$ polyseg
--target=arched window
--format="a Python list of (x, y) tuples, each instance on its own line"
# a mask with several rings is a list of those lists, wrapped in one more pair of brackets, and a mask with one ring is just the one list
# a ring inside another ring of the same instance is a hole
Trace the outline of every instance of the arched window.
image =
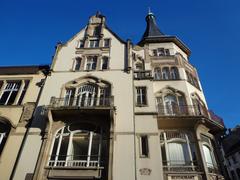
[(182, 93), (178, 93), (172, 92), (170, 90), (165, 93), (164, 92), (160, 95), (162, 96), (157, 97), (157, 103), (158, 113), (161, 115), (171, 115), (169, 116), (176, 115), (187, 115), (188, 113), (188, 109), (187, 109), (185, 97)]
[(164, 101), (165, 113), (168, 114), (172, 115), (177, 113), (178, 104), (177, 101), (176, 96), (169, 94), (164, 97)]
[(156, 67), (155, 69), (154, 67), (154, 79), (157, 80), (161, 80), (162, 77), (161, 72), (161, 68), (160, 67)]
[(102, 81), (100, 83), (96, 82), (97, 83), (89, 82), (79, 84), (75, 81), (71, 84), (67, 85), (66, 89), (65, 90), (65, 94), (63, 99), (64, 101), (63, 105), (66, 106), (74, 106), (83, 107), (102, 106), (110, 106), (111, 100), (110, 98), (111, 94), (110, 90), (110, 86), (109, 84)]
[(168, 143), (169, 154), (169, 158), (170, 164), (177, 165), (182, 165), (189, 164), (190, 159), (189, 158), (189, 154), (188, 150), (187, 145), (186, 143), (178, 142), (170, 142), (172, 143)]
[(178, 68), (176, 67), (171, 67), (170, 73), (171, 79), (175, 79), (173, 80), (178, 79), (179, 79), (179, 75)]
[(204, 144), (203, 146), (203, 150), (206, 164), (207, 164), (207, 167), (214, 167), (214, 162), (211, 150), (210, 151), (210, 147), (208, 147), (208, 146)]
[(160, 135), (161, 152), (162, 154), (163, 164), (169, 166), (181, 167), (182, 168), (181, 166), (188, 165), (186, 166), (194, 165), (195, 162), (192, 161), (194, 161), (193, 157), (195, 157), (195, 147), (192, 136), (191, 137), (190, 133), (183, 132), (172, 130), (168, 130), (170, 131), (161, 132)]
[(167, 67), (163, 67), (162, 70), (162, 78), (163, 80), (167, 80), (170, 79), (170, 75), (169, 68)]
[(102, 148), (106, 146), (103, 143), (102, 137), (103, 133), (101, 128), (95, 126), (87, 123), (81, 123), (77, 124), (74, 124), (64, 127), (57, 131), (54, 137), (48, 164), (49, 166), (62, 167), (101, 167), (100, 161), (101, 163), (101, 156), (106, 149)]
[(194, 111), (194, 115), (201, 116), (201, 115), (204, 116), (208, 117), (208, 113), (207, 109), (205, 105), (200, 98), (196, 95), (193, 96), (196, 96), (192, 98), (193, 107)]
[(3, 149), (9, 133), (11, 128), (11, 126), (7, 124), (0, 121), (0, 156)]

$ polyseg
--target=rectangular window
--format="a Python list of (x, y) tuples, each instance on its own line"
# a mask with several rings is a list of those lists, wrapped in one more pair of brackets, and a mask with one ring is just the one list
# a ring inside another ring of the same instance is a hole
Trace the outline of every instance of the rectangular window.
[(110, 39), (104, 39), (104, 47), (110, 47)]
[(79, 48), (84, 48), (84, 42), (85, 41), (81, 40), (79, 42)]
[(87, 57), (86, 68), (84, 69), (89, 70), (95, 70), (96, 69), (97, 61), (97, 56), (89, 56), (91, 57)]
[(149, 151), (148, 140), (148, 136), (144, 135), (139, 137), (141, 138), (139, 139), (140, 141), (140, 157), (148, 157), (149, 155)]
[(29, 80), (25, 80), (24, 82), (24, 86), (22, 91), (21, 94), (20, 98), (19, 98), (18, 102), (19, 106), (22, 102), (26, 92), (29, 85)]
[(90, 40), (89, 43), (89, 47), (91, 48), (95, 48), (99, 47), (99, 40)]
[(81, 66), (81, 58), (76, 58), (75, 63), (74, 71), (75, 69), (75, 71), (79, 71)]
[(157, 49), (153, 49), (152, 53), (153, 51), (153, 56), (169, 56), (170, 54), (170, 50), (169, 49), (159, 48)]
[(146, 93), (147, 95), (146, 91), (146, 87), (136, 87), (136, 101), (137, 99), (136, 105), (138, 106), (147, 105), (147, 102)]
[(0, 105), (12, 105), (14, 102), (16, 98), (21, 85), (21, 81), (10, 81), (12, 82), (7, 82), (0, 96)]
[(108, 61), (109, 58), (105, 56), (102, 58), (102, 70), (104, 70), (108, 69), (108, 65), (109, 59)]

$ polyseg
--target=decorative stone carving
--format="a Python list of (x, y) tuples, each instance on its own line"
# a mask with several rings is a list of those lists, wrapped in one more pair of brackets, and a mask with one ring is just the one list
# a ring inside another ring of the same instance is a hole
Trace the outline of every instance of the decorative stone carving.
[(35, 103), (27, 103), (25, 104), (24, 105), (23, 112), (22, 116), (21, 121), (27, 121), (31, 119), (35, 108)]
[(148, 175), (149, 176), (150, 175), (152, 170), (148, 168), (143, 168), (139, 170), (141, 175)]

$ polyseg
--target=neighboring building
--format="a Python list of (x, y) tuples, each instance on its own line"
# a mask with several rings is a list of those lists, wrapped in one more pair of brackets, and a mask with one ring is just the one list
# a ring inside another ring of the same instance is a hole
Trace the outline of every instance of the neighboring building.
[(46, 79), (37, 107), (33, 121), (29, 130), (13, 179), (90, 179), (113, 180), (141, 180), (172, 179), (176, 180), (183, 179), (191, 180), (212, 179), (224, 179), (220, 172), (220, 167), (217, 155), (214, 136), (224, 129), (223, 122), (207, 110), (207, 105), (196, 70), (189, 62), (190, 51), (187, 46), (176, 37), (164, 35), (156, 25), (154, 14), (150, 13), (146, 16), (147, 28), (138, 45), (134, 45), (129, 41), (125, 42), (107, 27), (104, 16), (98, 13), (89, 19), (88, 25), (67, 42), (63, 44), (58, 44), (51, 68), (51, 73)]
[(225, 158), (224, 165), (228, 173), (229, 178), (232, 180), (240, 180), (240, 127), (239, 125), (234, 128), (229, 130), (223, 138), (221, 142), (222, 142), (223, 151), (222, 151)]
[(18, 159), (21, 152), (23, 142), (27, 132), (27, 128), (32, 118), (33, 111), (34, 111), (39, 94), (49, 68), (48, 66), (23, 66), (19, 67), (0, 67), (0, 180), (6, 180), (11, 178), (16, 168), (18, 163)]

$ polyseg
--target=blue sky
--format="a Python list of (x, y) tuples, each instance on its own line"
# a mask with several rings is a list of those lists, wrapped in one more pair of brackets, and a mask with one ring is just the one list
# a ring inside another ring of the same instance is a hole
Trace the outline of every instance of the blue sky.
[(210, 109), (212, 109), (225, 120), (226, 127), (233, 127), (240, 122), (240, 76), (239, 74), (240, 60), (239, 56), (240, 48), (239, 44), (240, 40), (240, 0), (173, 0), (169, 1), (157, 0), (123, 0), (119, 1), (113, 0), (90, 0), (86, 1), (80, 0), (16, 0), (0, 0), (0, 66), (15, 65), (49, 64), (54, 51), (54, 47), (58, 41), (65, 42), (85, 26), (89, 17), (98, 10), (107, 17), (107, 23), (111, 28), (115, 32), (124, 39), (130, 39), (135, 43), (139, 41), (145, 29), (145, 17), (150, 6), (157, 19), (158, 26), (165, 34), (178, 36), (192, 51), (190, 62), (197, 68), (207, 101)]

